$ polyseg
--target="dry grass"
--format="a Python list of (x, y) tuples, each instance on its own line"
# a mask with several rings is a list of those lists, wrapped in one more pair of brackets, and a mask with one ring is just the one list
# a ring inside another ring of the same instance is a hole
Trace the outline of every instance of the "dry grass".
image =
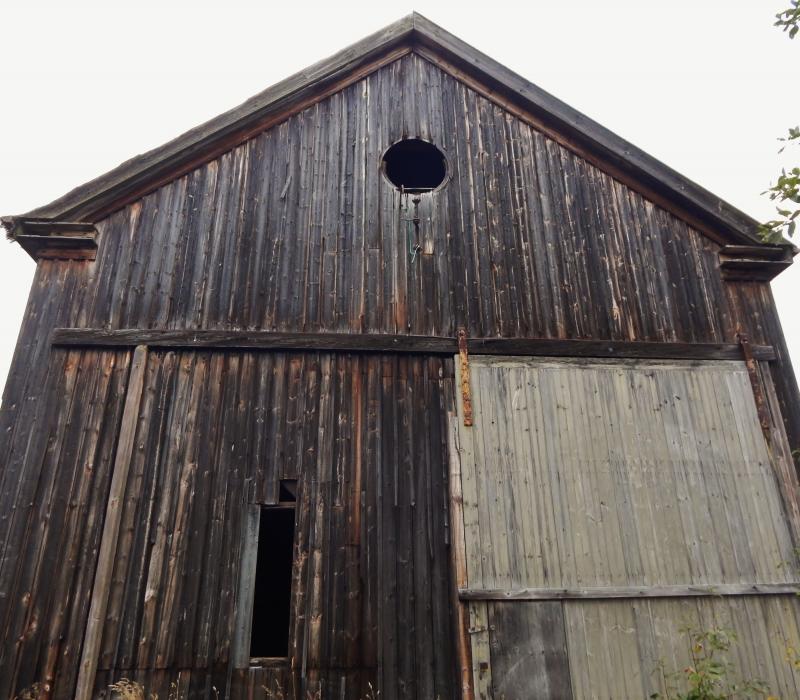
[[(109, 686), (113, 697), (117, 700), (159, 700), (158, 695), (154, 693), (148, 694), (143, 685), (124, 677)], [(14, 697), (13, 700), (40, 700), (46, 696), (50, 688), (46, 683), (35, 683)], [(265, 693), (266, 700), (291, 700), (276, 679), (274, 689), (262, 686)], [(169, 692), (166, 700), (182, 700), (181, 691), (179, 683), (171, 683)], [(379, 700), (380, 692), (374, 689), (371, 683), (368, 683), (368, 693), (360, 700)], [(313, 691), (307, 691), (304, 700), (323, 700), (322, 690)], [(215, 700), (219, 700), (219, 693), (216, 688), (212, 686), (212, 690)]]
[[(286, 694), (284, 690), (280, 685), (276, 679), (274, 682), (274, 689), (264, 686), (261, 687), (265, 691), (267, 700), (292, 700)], [(368, 681), (368, 693), (360, 700), (379, 700), (380, 691), (376, 691)], [(319, 689), (315, 691), (307, 691), (304, 700), (323, 700), (322, 691)]]
[(108, 687), (112, 692), (112, 696), (116, 697), (120, 700), (157, 700), (157, 696), (153, 693), (148, 697), (144, 688), (140, 683), (123, 678)]
[[(112, 692), (112, 696), (118, 700), (159, 700), (158, 695), (154, 693), (148, 694), (143, 686), (140, 683), (123, 678), (108, 687)], [(166, 700), (182, 700), (180, 685), (179, 683), (170, 683), (170, 689)], [(215, 700), (219, 700), (219, 693), (213, 685), (212, 690)]]
[(47, 696), (50, 689), (49, 685), (45, 683), (35, 683), (24, 690), (19, 694), (15, 696), (13, 700), (38, 700)]

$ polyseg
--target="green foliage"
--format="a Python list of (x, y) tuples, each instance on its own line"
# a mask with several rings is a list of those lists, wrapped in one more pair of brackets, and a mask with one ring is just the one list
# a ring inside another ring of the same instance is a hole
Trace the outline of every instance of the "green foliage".
[(767, 684), (758, 680), (734, 680), (735, 668), (725, 655), (736, 641), (736, 635), (732, 630), (716, 629), (701, 631), (686, 627), (683, 631), (688, 636), (691, 664), (681, 671), (667, 672), (662, 661), (657, 670), (661, 677), (664, 693), (653, 693), (649, 698), (660, 700), (733, 700), (737, 698), (766, 698), (766, 700), (776, 700), (769, 692)]
[(781, 27), (783, 31), (788, 32), (790, 38), (794, 38), (798, 32), (800, 25), (800, 0), (791, 0), (789, 8), (780, 12), (776, 16), (775, 26)]
[[(766, 243), (780, 243), (784, 235), (790, 237), (794, 235), (800, 211), (800, 167), (793, 167), (787, 171), (783, 170), (776, 183), (762, 194), (768, 194), (770, 200), (777, 202), (777, 208), (778, 217), (764, 223), (760, 226), (760, 236)], [(790, 0), (790, 7), (777, 14), (775, 25), (788, 33), (790, 40), (795, 37), (800, 29), (800, 0)], [(800, 127), (789, 128), (788, 136), (779, 140), (785, 143), (779, 152), (783, 151), (792, 142), (800, 143)]]
[[(789, 171), (783, 170), (776, 183), (762, 194), (768, 194), (770, 200), (778, 202), (777, 211), (779, 218), (765, 222), (760, 229), (761, 236), (764, 241), (770, 243), (780, 243), (784, 234), (791, 237), (795, 234), (798, 217), (800, 217), (800, 167), (793, 167)], [(786, 203), (790, 203), (790, 208), (786, 208)], [(798, 131), (797, 128), (790, 131)]]

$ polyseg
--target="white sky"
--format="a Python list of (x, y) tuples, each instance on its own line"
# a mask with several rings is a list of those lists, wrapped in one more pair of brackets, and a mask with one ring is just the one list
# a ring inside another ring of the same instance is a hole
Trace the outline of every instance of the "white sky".
[[(772, 25), (774, 13), (788, 5), (788, 0), (611, 0), (452, 2), (420, 1), (415, 5), (340, 1), (263, 3), (228, 1), (48, 2), (5, 0), (0, 7), (0, 68), (0, 215), (19, 214), (48, 202), (76, 186), (230, 108), (268, 86), (397, 19), (414, 9), (759, 220), (773, 217), (773, 206), (759, 194), (775, 180), (781, 166), (800, 162), (800, 150), (778, 157), (778, 137), (800, 122), (800, 37), (792, 41)], [(4, 383), (35, 265), (20, 248), (8, 243), (0, 253), (0, 383)], [(800, 367), (800, 261), (772, 283), (795, 366)]]

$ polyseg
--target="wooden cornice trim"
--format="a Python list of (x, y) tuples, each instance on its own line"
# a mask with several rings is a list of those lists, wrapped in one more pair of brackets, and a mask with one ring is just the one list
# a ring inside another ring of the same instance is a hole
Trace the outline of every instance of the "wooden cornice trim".
[(792, 264), (793, 256), (797, 253), (797, 249), (792, 246), (762, 246), (740, 245), (727, 245), (720, 249), (719, 254), (721, 276), (727, 281), (751, 281), (768, 282)]
[(3, 219), (2, 223), (8, 233), (8, 237), (18, 243), (34, 260), (47, 259), (80, 260), (95, 260), (97, 251), (96, 230), (94, 223), (78, 221), (58, 221), (10, 217)]

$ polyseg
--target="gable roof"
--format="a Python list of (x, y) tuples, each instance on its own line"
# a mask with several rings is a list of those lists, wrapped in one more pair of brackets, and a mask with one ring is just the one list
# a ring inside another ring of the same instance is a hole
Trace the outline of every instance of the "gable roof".
[(135, 157), (56, 200), (20, 216), (4, 217), (2, 223), (12, 237), (19, 221), (93, 222), (237, 145), (243, 141), (407, 53), (419, 53), (502, 106), (514, 112), (567, 147), (674, 212), (718, 242), (764, 246), (757, 235), (757, 221), (474, 48), (415, 12), (328, 58), (317, 63), (271, 87), (229, 111), (144, 154)]

